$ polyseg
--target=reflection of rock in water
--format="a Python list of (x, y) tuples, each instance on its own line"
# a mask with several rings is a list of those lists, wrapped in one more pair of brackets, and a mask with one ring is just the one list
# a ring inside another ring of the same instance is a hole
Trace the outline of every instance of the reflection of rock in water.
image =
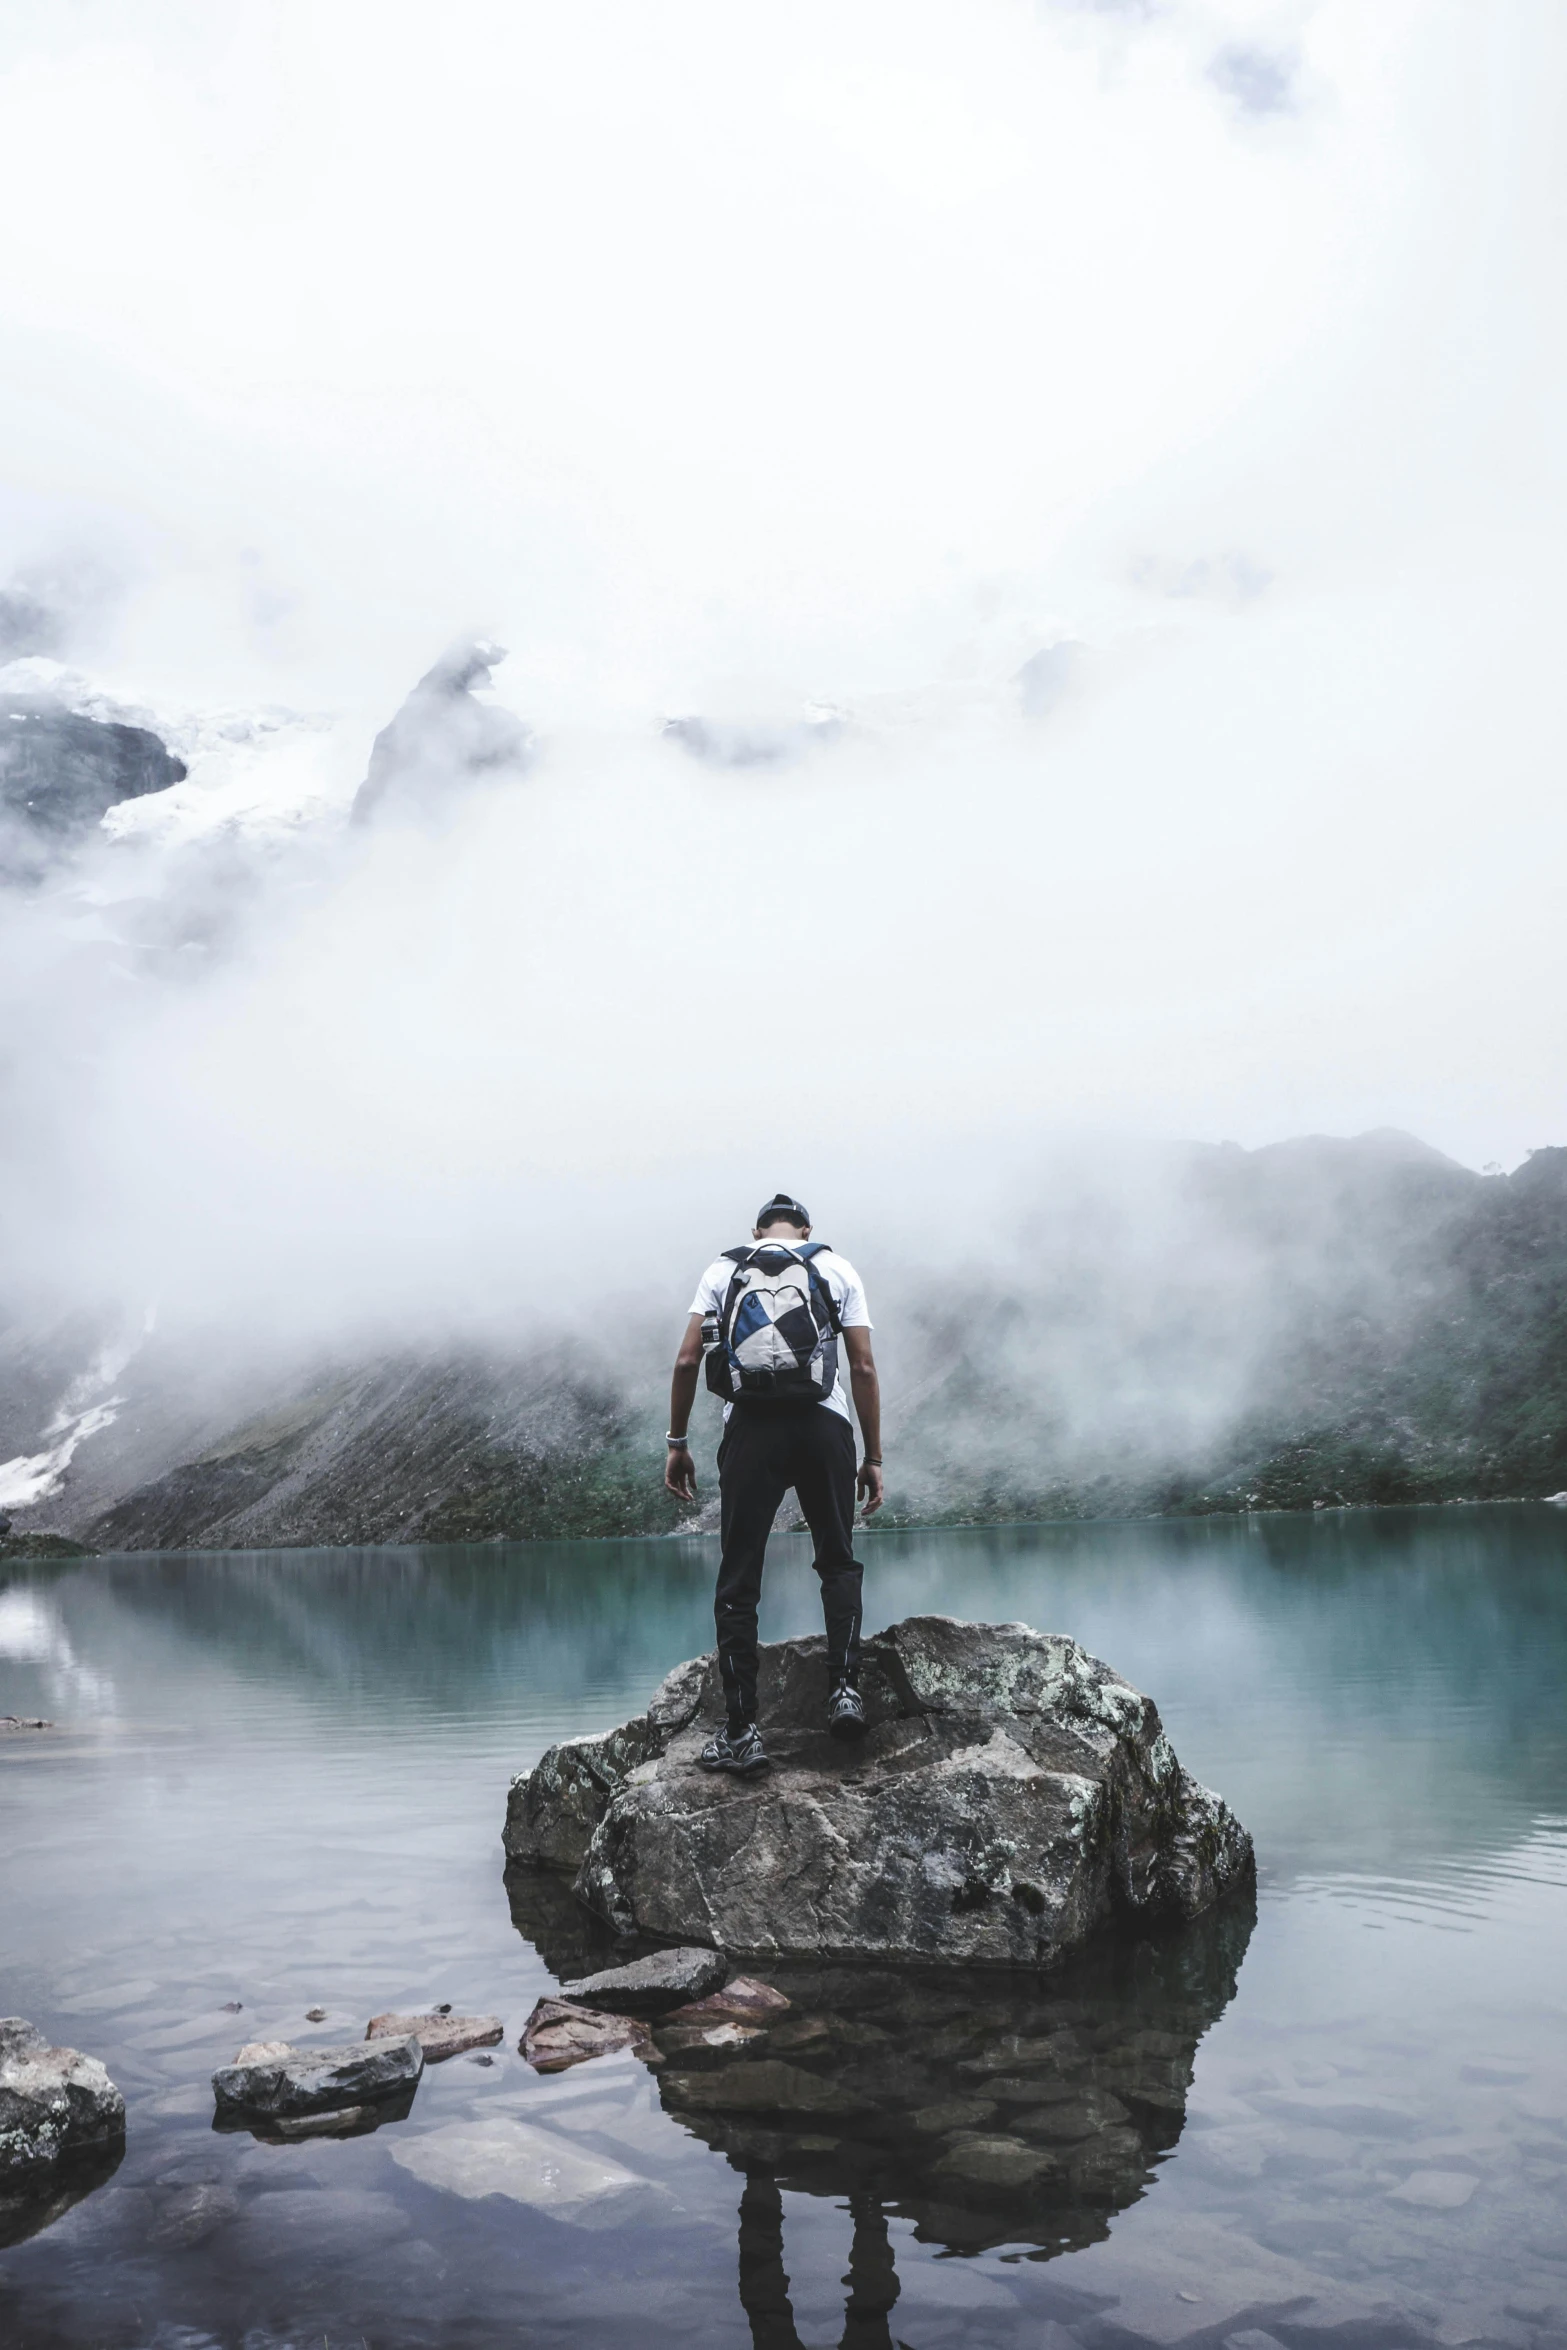
[(0, 2178), (0, 2250), (10, 2248), (49, 2227), (113, 2176), (125, 2156), (124, 2141), (65, 2158), (46, 2169)]
[(398, 2094), (380, 2097), (366, 2103), (289, 2116), (273, 2116), (250, 2112), (218, 2110), (211, 2125), (216, 2134), (247, 2134), (261, 2144), (284, 2145), (322, 2138), (341, 2139), (368, 2136), (387, 2124), (407, 2119), (412, 2110), (417, 2083)]
[(658, 2082), (664, 2108), (751, 2181), (742, 2210), (742, 2271), (765, 2272), (775, 2187), (847, 2200), (856, 2217), (858, 2283), (873, 2298), (881, 2208), (913, 2218), (919, 2238), (970, 2251), (1010, 2241), (1036, 2245), (1044, 2258), (1103, 2238), (1111, 2216), (1136, 2200), (1181, 2131), (1196, 2046), (1230, 1999), (1255, 1913), (1248, 1893), (1192, 1924), (1132, 1946), (1105, 1944), (1027, 1989), (1008, 1976), (898, 1973), (864, 1968), (769, 1968), (768, 1975), (794, 2004), (780, 2024), (736, 2043), (732, 2030), (713, 2044), (690, 2024), (653, 2027), (666, 2061)]
[(576, 1899), (569, 1880), (556, 1873), (525, 1867), (510, 1867), (504, 1880), (514, 1927), (534, 1947), (558, 1981), (574, 1980), (623, 1961), (640, 1946), (619, 1938)]

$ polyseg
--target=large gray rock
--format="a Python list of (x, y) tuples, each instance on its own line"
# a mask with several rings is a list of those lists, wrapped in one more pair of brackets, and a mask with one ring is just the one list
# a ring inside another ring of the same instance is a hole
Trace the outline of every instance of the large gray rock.
[(0, 2178), (45, 2171), (67, 2159), (112, 2148), (124, 2140), (125, 2102), (99, 2061), (69, 2048), (51, 2046), (43, 2035), (22, 2018), (0, 2018)]
[(220, 2068), (211, 2077), (219, 2115), (286, 2117), (330, 2112), (410, 2095), (422, 2074), (425, 2058), (418, 2036), (411, 2034), (353, 2044), (302, 2049), (285, 2042), (253, 2043), (241, 2048), (232, 2066)]
[(775, 1766), (747, 1779), (702, 1772), (696, 1754), (723, 1712), (715, 1657), (695, 1659), (668, 1676), (644, 1715), (613, 1732), (553, 1746), (511, 1789), (504, 1843), (511, 1861), (574, 1869), (576, 1894), (617, 1931), (716, 1945), (725, 1951), (1033, 1966), (1048, 1963), (1115, 1915), (1195, 1917), (1251, 1873), (1251, 1840), (1220, 1798), (1200, 1786), (1175, 1759), (1153, 1703), (1067, 1637), (927, 1615), (899, 1623), (867, 1641), (862, 1681), (870, 1732), (858, 1747), (834, 1743), (822, 1726), (829, 1682), (821, 1637), (762, 1647), (758, 1711)]

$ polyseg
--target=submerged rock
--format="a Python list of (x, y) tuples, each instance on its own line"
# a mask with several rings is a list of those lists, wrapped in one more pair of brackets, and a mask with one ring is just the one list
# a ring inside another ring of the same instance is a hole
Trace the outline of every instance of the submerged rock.
[(227, 2224), (239, 2213), (239, 2200), (233, 2190), (217, 2182), (205, 2182), (177, 2187), (161, 2199), (150, 2233), (151, 2242), (190, 2248)]
[(411, 2094), (422, 2073), (425, 2055), (418, 2039), (410, 2035), (342, 2046), (299, 2048), (285, 2042), (258, 2042), (241, 2047), (232, 2066), (220, 2068), (211, 2077), (219, 2115), (287, 2117), (330, 2113)]
[(666, 1950), (562, 1984), (561, 1999), (589, 2007), (633, 2015), (655, 2015), (683, 2005), (717, 1989), (728, 1970), (724, 1958), (710, 1948), (691, 1946)]
[(647, 2061), (655, 2061), (656, 2052), (645, 2025), (635, 2019), (615, 2014), (597, 2012), (567, 2001), (541, 1997), (528, 2019), (519, 2042), (519, 2051), (536, 2072), (552, 2073), (606, 2054), (628, 2049)]
[(547, 2213), (556, 2220), (592, 2230), (646, 2224), (669, 2217), (674, 2200), (666, 2189), (604, 2156), (573, 2145), (553, 2132), (497, 2116), (474, 2122), (454, 2122), (411, 2138), (393, 2147), (393, 2160), (424, 2184), (473, 2200), (498, 2195)]
[(124, 2142), (125, 2102), (100, 2061), (68, 2048), (52, 2046), (28, 2021), (15, 2017), (0, 2019), (0, 2179), (47, 2171), (70, 2158), (102, 2153)]
[(716, 1657), (693, 1659), (666, 1678), (644, 1714), (616, 1731), (553, 1746), (511, 1789), (504, 1843), (511, 1862), (575, 1869), (575, 1893), (616, 1931), (715, 1944), (728, 1952), (1041, 1966), (1114, 1918), (1194, 1918), (1251, 1875), (1251, 1840), (1225, 1805), (1178, 1764), (1152, 1702), (1070, 1639), (1016, 1624), (986, 1625), (927, 1615), (895, 1625), (866, 1641), (862, 1685), (870, 1730), (861, 1745), (846, 1749), (824, 1731), (828, 1665), (821, 1637), (762, 1647), (758, 1709), (775, 1767), (747, 1780), (700, 1770), (696, 1755), (724, 1710)]
[(413, 2035), (419, 2042), (427, 2062), (438, 2062), (470, 2049), (494, 2045), (502, 2039), (504, 2028), (500, 2018), (493, 2016), (461, 2016), (447, 2010), (403, 2015), (388, 2013), (372, 2018), (366, 2030), (366, 2041)]

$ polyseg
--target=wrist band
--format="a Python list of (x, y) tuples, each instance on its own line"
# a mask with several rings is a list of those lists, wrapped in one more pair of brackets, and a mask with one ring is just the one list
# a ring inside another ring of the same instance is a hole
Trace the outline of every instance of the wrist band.
[(666, 1433), (666, 1444), (673, 1447), (689, 1449), (689, 1439), (685, 1436), (677, 1436), (671, 1433)]
[(880, 1456), (865, 1456), (861, 1466), (882, 1466), (883, 1462)]

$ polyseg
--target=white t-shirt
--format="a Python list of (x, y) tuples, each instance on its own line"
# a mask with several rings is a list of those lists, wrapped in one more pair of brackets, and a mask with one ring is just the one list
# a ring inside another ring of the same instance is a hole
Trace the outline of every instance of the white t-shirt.
[[(812, 1265), (829, 1290), (842, 1327), (872, 1329), (863, 1283), (848, 1259), (827, 1248), (811, 1258)], [(731, 1259), (719, 1258), (703, 1273), (689, 1311), (698, 1316), (721, 1312), (736, 1268)], [(845, 1419), (853, 1422), (840, 1373), (829, 1396), (824, 1398), (820, 1408), (836, 1411)], [(723, 1408), (726, 1422), (734, 1406), (731, 1402)]]

